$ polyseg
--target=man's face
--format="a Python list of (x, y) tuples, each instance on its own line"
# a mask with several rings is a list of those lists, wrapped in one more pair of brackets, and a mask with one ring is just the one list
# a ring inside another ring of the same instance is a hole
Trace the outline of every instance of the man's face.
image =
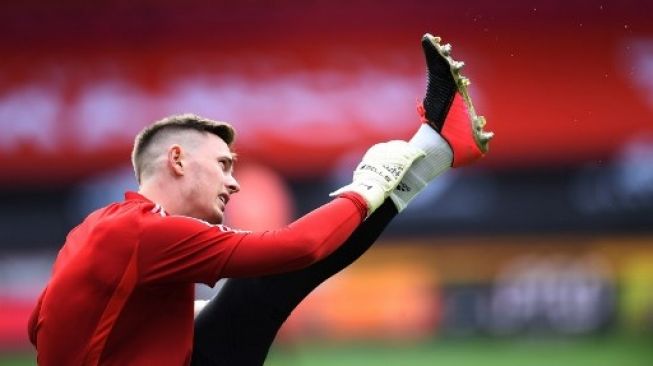
[(231, 194), (238, 192), (240, 188), (238, 183), (233, 176), (233, 155), (226, 143), (216, 135), (210, 134), (203, 134), (197, 141), (199, 145), (187, 150), (187, 188), (185, 198), (189, 216), (204, 220), (214, 224), (220, 224), (223, 220), (225, 207), (230, 198)]

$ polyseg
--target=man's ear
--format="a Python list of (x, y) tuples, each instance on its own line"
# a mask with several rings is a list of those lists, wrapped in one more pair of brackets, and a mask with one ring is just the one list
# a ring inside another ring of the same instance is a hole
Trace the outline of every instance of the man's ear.
[(170, 147), (168, 151), (168, 165), (173, 173), (178, 176), (184, 175), (185, 169), (183, 159), (183, 148), (179, 145), (175, 144)]

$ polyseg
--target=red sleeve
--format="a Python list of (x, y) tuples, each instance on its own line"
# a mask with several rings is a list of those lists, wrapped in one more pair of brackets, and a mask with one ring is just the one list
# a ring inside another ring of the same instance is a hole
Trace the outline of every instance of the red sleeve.
[(142, 282), (200, 282), (212, 285), (221, 277), (237, 277), (254, 276), (285, 272), (305, 267), (327, 256), (345, 241), (366, 216), (367, 208), (362, 198), (354, 194), (345, 194), (306, 215), (283, 229), (261, 232), (247, 232), (232, 230), (223, 226), (209, 225), (199, 220), (181, 216), (158, 217), (154, 215), (145, 223), (142, 229), (139, 257), (139, 270)]
[(354, 194), (346, 194), (311, 212), (283, 229), (258, 233), (252, 233), (243, 237), (222, 270), (222, 277), (240, 277), (261, 275), (284, 272), (303, 268), (324, 258), (330, 254), (347, 239), (364, 219), (367, 213), (367, 207), (362, 198)]

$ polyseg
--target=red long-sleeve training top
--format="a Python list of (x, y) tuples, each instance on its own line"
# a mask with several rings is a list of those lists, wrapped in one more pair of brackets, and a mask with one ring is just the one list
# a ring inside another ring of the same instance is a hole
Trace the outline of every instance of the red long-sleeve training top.
[(194, 283), (204, 283), (212, 286), (221, 277), (256, 276), (288, 271), (305, 267), (327, 256), (345, 241), (366, 216), (367, 208), (362, 198), (355, 194), (345, 194), (306, 215), (283, 229), (263, 232), (244, 232), (186, 217), (169, 215), (159, 206), (137, 193), (127, 192), (123, 202), (115, 203), (94, 212), (70, 232), (54, 264), (51, 280), (42, 293), (29, 321), (28, 330), (31, 342), (37, 347), (38, 365), (188, 365), (192, 350)]

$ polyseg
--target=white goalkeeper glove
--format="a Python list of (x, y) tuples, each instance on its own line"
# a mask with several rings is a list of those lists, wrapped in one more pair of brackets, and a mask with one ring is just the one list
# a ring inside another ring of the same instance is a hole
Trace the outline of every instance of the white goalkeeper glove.
[(345, 186), (331, 193), (330, 196), (335, 196), (347, 192), (354, 192), (362, 196), (367, 203), (368, 209), (368, 216), (380, 206), (395, 188), (401, 180), (412, 163), (419, 158), (425, 155), (424, 151), (411, 145), (407, 141), (394, 140), (384, 143), (380, 143), (373, 146), (368, 150), (354, 172), (352, 183)]

